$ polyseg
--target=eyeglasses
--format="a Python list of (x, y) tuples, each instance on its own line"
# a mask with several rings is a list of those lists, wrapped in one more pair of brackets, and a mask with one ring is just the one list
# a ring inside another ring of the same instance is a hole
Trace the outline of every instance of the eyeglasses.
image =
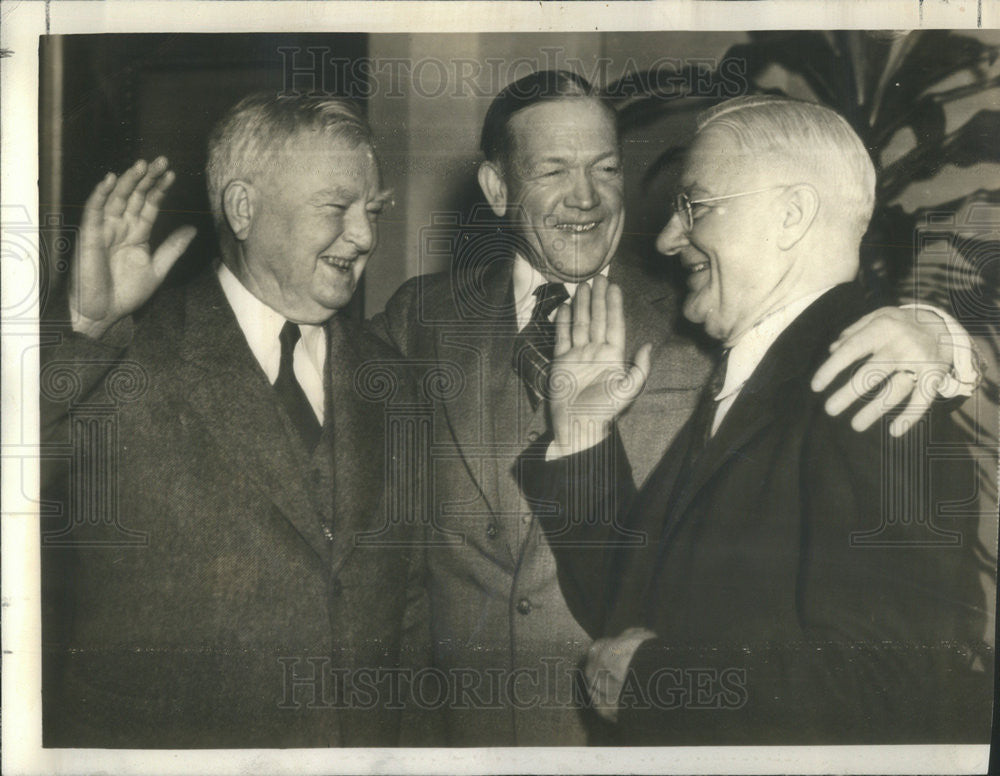
[(700, 205), (732, 199), (784, 188), (786, 185), (777, 185), (750, 191), (720, 196), (704, 198), (697, 200), (692, 200), (688, 194), (684, 192), (678, 193), (674, 198), (674, 212), (681, 216), (686, 231), (691, 231), (694, 225), (693, 206)]

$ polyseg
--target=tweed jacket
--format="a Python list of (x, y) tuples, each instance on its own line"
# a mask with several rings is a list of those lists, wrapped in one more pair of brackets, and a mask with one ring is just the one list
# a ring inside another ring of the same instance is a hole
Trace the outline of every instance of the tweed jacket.
[(386, 453), (387, 399), (356, 387), (355, 374), (365, 361), (376, 361), (401, 402), (409, 395), (407, 374), (380, 341), (336, 316), (327, 324), (326, 419), (319, 445), (311, 455), (297, 439), (212, 272), (180, 288), (160, 291), (134, 318), (120, 322), (98, 342), (68, 332), (44, 351), (41, 377), (43, 438), (51, 452), (43, 469), (44, 741), (46, 746), (113, 747), (295, 747), (396, 744), (400, 714), (357, 685), (358, 670), (371, 670), (366, 683), (377, 682), (380, 670), (427, 663), (427, 616), (422, 584), (422, 552), (403, 525), (387, 526), (384, 489), (393, 461)]
[[(435, 664), (461, 688), (463, 681), (473, 687), (465, 697), (459, 690), (446, 710), (450, 743), (457, 745), (550, 745), (586, 743), (586, 716), (580, 716), (567, 675), (574, 672), (590, 641), (568, 611), (557, 584), (554, 560), (528, 506), (508, 496), (517, 486), (514, 468), (519, 453), (545, 430), (544, 416), (530, 414), (523, 385), (513, 376), (511, 355), (517, 329), (512, 294), (512, 260), (505, 258), (490, 263), (474, 276), (446, 273), (415, 277), (402, 286), (374, 322), (375, 328), (418, 368), (435, 368), (446, 372), (451, 390), (435, 398), (431, 483), (436, 544), (428, 549), (428, 572)], [(626, 253), (613, 259), (608, 277), (624, 290), (630, 353), (645, 341), (654, 342), (654, 368), (645, 391), (622, 422), (622, 438), (640, 476), (657, 462), (692, 409), (710, 367), (709, 358), (689, 340), (674, 334), (678, 300), (672, 287)]]

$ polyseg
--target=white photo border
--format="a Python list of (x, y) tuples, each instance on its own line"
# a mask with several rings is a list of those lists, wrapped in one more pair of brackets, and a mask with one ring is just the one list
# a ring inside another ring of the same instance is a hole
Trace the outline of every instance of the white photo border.
[(11, 226), (37, 224), (39, 36), (46, 34), (184, 32), (526, 32), (663, 30), (1000, 28), (1000, 4), (975, 0), (958, 3), (945, 0), (825, 0), (821, 4), (799, 0), (660, 0), (652, 2), (336, 2), (226, 2), (203, 0), (4, 2), (0, 6), (2, 42), (2, 212), (3, 408), (2, 438), (3, 772), (10, 774), (131, 773), (183, 774), (460, 773), (850, 773), (985, 773), (989, 757), (989, 746), (758, 747), (446, 749), (216, 750), (62, 750), (41, 748), (40, 596), (38, 514), (33, 494), (38, 494), (37, 323), (38, 235), (18, 230), (12, 244)]

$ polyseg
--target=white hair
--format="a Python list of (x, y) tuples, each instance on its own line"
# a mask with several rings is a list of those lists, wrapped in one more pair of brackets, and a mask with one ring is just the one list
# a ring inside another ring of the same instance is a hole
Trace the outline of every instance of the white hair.
[(840, 114), (822, 105), (783, 97), (762, 95), (741, 97), (725, 101), (706, 111), (698, 117), (698, 133), (712, 126), (725, 129), (732, 134), (741, 148), (752, 153), (773, 154), (797, 168), (806, 170), (812, 179), (820, 182), (824, 190), (820, 195), (833, 206), (826, 211), (831, 223), (847, 224), (859, 241), (866, 231), (874, 208), (876, 175), (871, 157), (855, 131)]
[(217, 227), (221, 230), (226, 223), (223, 215), (222, 194), (228, 183), (239, 178), (249, 179), (276, 163), (276, 156), (289, 140), (302, 130), (326, 132), (335, 137), (342, 137), (355, 144), (373, 146), (371, 129), (359, 108), (352, 102), (342, 98), (311, 96), (283, 96), (272, 93), (255, 93), (241, 100), (217, 123), (209, 137), (206, 173), (209, 202)]

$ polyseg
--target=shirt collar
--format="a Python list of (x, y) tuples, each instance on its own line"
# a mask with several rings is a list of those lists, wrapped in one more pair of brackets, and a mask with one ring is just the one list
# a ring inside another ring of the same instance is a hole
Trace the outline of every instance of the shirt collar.
[(276, 358), (280, 363), (280, 349), (279, 334), (286, 319), (251, 293), (238, 279), (226, 265), (220, 262), (217, 272), (220, 284), (251, 350), (266, 372), (270, 371), (267, 365)]
[(768, 314), (740, 336), (730, 348), (723, 387), (716, 397), (716, 401), (723, 401), (739, 391), (751, 376), (777, 338), (799, 315), (817, 299), (829, 290), (830, 286), (799, 298)]
[[(513, 285), (514, 301), (519, 330), (524, 328), (530, 320), (537, 300), (534, 294), (535, 289), (544, 284), (550, 282), (539, 270), (520, 254), (516, 252), (514, 261), (512, 281)], [(579, 283), (563, 282), (571, 300)], [(598, 273), (607, 277), (610, 267), (610, 262)], [(590, 285), (593, 278), (588, 278), (585, 282)]]
[[(271, 382), (276, 381), (280, 363), (281, 350), (279, 336), (282, 328), (287, 319), (255, 296), (246, 288), (224, 263), (218, 262), (217, 275), (222, 289), (233, 311), (251, 351)], [(316, 371), (322, 374), (325, 358), (325, 339), (323, 326), (300, 324), (301, 338), (306, 353)]]

